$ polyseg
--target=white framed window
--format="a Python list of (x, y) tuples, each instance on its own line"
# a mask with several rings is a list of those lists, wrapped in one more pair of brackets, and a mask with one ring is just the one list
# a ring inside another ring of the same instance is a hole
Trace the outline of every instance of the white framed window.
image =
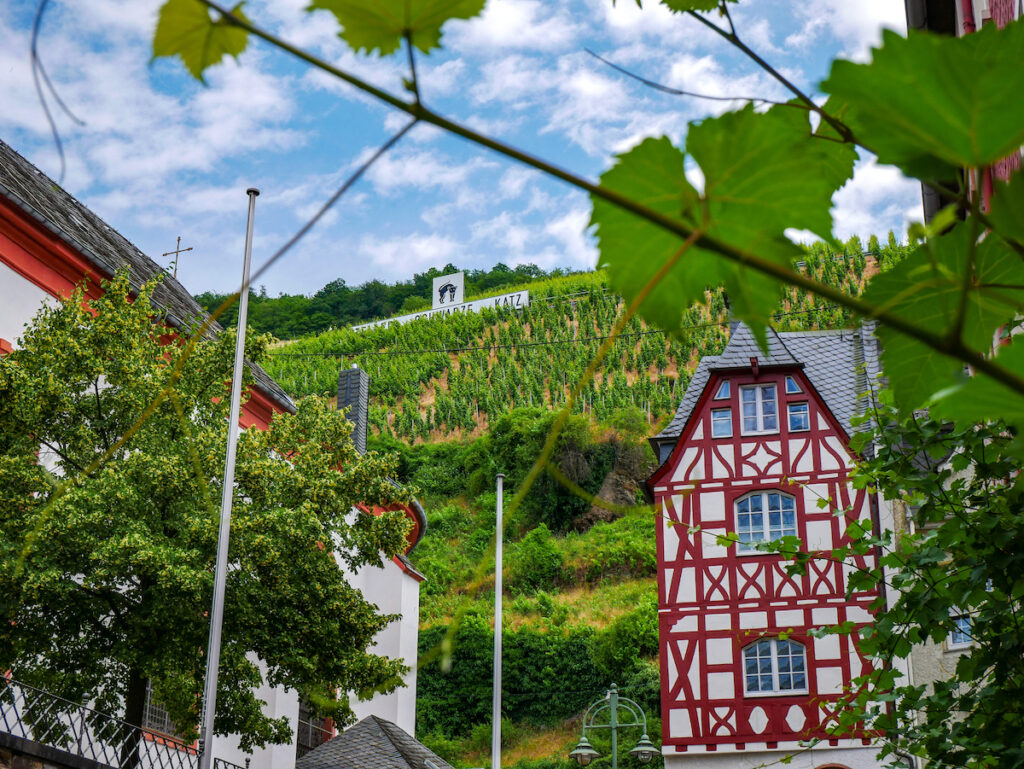
[(799, 385), (793, 376), (785, 376), (785, 392), (788, 394), (796, 394), (803, 393)]
[(742, 434), (774, 433), (779, 429), (776, 385), (773, 383), (740, 387), (740, 397), (742, 413)]
[(152, 682), (147, 679), (145, 700), (141, 725), (143, 729), (178, 738), (180, 736), (167, 711), (163, 705), (154, 700)]
[(794, 641), (775, 639), (764, 639), (751, 644), (743, 649), (744, 678), (744, 694), (749, 695), (794, 694), (807, 692), (807, 670), (805, 646)]
[(714, 397), (715, 400), (728, 399), (731, 393), (730, 382), (729, 380), (723, 380), (719, 386)]
[(973, 641), (972, 630), (972, 619), (970, 615), (957, 615), (952, 618), (954, 625), (953, 629), (948, 637), (947, 644), (947, 649), (962, 649), (970, 647)]
[(722, 409), (713, 409), (711, 412), (711, 433), (713, 438), (726, 438), (732, 436), (732, 413), (730, 408), (724, 408)]
[(738, 537), (738, 552), (757, 552), (755, 546), (759, 543), (777, 540), (783, 537), (797, 535), (795, 508), (795, 500), (792, 496), (779, 492), (769, 491), (767, 492), (756, 492), (743, 497), (736, 502), (736, 529)]
[(787, 405), (788, 425), (789, 431), (807, 431), (810, 429), (809, 410), (809, 405), (806, 401), (799, 403), (791, 403)]

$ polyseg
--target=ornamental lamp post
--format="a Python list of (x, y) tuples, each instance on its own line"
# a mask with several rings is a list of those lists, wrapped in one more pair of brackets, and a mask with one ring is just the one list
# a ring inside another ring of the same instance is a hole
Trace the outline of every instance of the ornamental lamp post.
[[(583, 716), (581, 740), (568, 755), (581, 766), (587, 766), (601, 754), (587, 741), (587, 729), (609, 729), (611, 733), (611, 749), (612, 769), (617, 769), (618, 747), (618, 729), (641, 727), (642, 736), (635, 747), (628, 752), (642, 763), (647, 763), (652, 760), (657, 750), (647, 735), (646, 718), (642, 707), (631, 699), (619, 696), (616, 685), (612, 684), (605, 697), (591, 704)], [(625, 719), (620, 718), (620, 710), (627, 714)]]

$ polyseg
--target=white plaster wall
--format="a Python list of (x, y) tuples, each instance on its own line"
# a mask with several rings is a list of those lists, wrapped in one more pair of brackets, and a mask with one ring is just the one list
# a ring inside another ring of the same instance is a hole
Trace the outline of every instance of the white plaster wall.
[(831, 764), (840, 764), (853, 769), (879, 769), (884, 765), (876, 759), (877, 748), (869, 746), (852, 748), (845, 747), (817, 746), (807, 750), (795, 745), (789, 750), (756, 750), (704, 753), (689, 752), (678, 754), (667, 751), (664, 756), (665, 769), (752, 769), (776, 764), (784, 755), (792, 754), (792, 761), (786, 769), (813, 769)]
[[(253, 750), (251, 754), (243, 752), (239, 747), (238, 736), (214, 737), (213, 744), (213, 753), (215, 758), (223, 759), (242, 767), (246, 767), (246, 760), (249, 759), (249, 769), (275, 769), (294, 766), (296, 749), (294, 739), (288, 744), (272, 745), (265, 748)], [(256, 695), (265, 702), (264, 713), (272, 718), (287, 717), (294, 730), (298, 716), (298, 696), (295, 691), (263, 686)], [(265, 666), (261, 663), (261, 671), (265, 673)]]
[(22, 335), (25, 325), (38, 311), (44, 303), (55, 301), (53, 297), (26, 279), (6, 265), (0, 262), (0, 338), (6, 339), (16, 347), (17, 338)]
[(351, 704), (358, 720), (370, 715), (376, 715), (391, 721), (410, 734), (415, 734), (416, 678), (416, 663), (418, 654), (419, 582), (391, 560), (381, 568), (365, 567), (350, 577), (352, 584), (383, 613), (402, 616), (375, 636), (372, 652), (393, 658), (401, 658), (410, 669), (402, 679), (406, 685), (389, 694), (376, 696), (365, 702), (353, 700)]

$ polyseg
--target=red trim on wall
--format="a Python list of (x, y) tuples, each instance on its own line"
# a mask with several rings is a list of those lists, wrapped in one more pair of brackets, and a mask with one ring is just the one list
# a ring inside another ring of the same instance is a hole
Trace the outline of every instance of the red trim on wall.
[[(0, 197), (0, 261), (21, 276), (52, 296), (63, 299), (69, 296), (80, 283), (87, 281), (86, 296), (91, 299), (102, 297), (101, 280), (112, 276), (98, 270), (84, 257), (5, 198)], [(267, 428), (274, 414), (284, 410), (259, 389), (250, 389), (250, 399), (243, 405), (240, 423), (243, 427)], [(12, 351), (3, 349), (4, 342), (0, 344), (0, 354)]]

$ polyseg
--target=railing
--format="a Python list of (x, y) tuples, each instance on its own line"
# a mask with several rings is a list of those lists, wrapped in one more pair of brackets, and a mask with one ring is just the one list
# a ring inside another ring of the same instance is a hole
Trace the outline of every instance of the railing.
[[(150, 732), (88, 707), (56, 696), (40, 689), (0, 676), (0, 731), (25, 741), (115, 769), (195, 769), (198, 765), (198, 751), (196, 747), (170, 736)], [(214, 769), (243, 769), (237, 765), (215, 758)]]

